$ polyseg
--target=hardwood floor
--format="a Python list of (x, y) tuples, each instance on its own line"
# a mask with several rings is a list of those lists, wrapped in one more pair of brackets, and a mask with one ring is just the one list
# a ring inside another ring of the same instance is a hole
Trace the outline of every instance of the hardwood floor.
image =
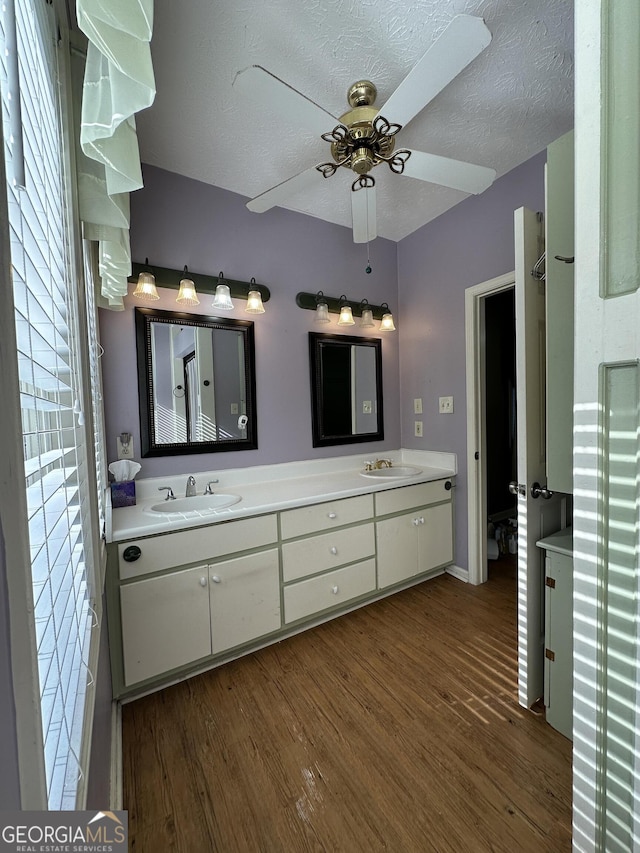
[(123, 707), (124, 807), (129, 810), (130, 849), (139, 853), (296, 853), (306, 851), (390, 851), (394, 853), (481, 853), (487, 851), (560, 853), (571, 849), (571, 743), (539, 718), (517, 706), (516, 669), (516, 597), (514, 572), (507, 567), (479, 588), (466, 585), (448, 576), (439, 577), (210, 672)]

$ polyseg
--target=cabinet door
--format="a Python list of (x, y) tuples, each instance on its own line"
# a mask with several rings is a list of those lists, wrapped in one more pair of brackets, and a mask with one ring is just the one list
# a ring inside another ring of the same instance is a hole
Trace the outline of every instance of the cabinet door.
[(376, 522), (377, 553), (378, 557), (378, 587), (383, 588), (398, 583), (418, 573), (418, 534), (417, 529), (420, 523), (421, 512), (417, 510), (412, 513)]
[(418, 550), (419, 564), (418, 572), (422, 572), (452, 562), (453, 556), (452, 505), (448, 503), (422, 510), (419, 514), (420, 523), (417, 529), (419, 538)]
[(129, 584), (120, 588), (124, 674), (125, 685), (130, 685), (161, 674), (211, 654), (211, 643), (207, 567), (203, 566)]
[(545, 695), (546, 719), (549, 724), (572, 740), (573, 716), (572, 706), (573, 698), (573, 636), (572, 632), (573, 590), (573, 561), (571, 557), (553, 552), (547, 552), (545, 560), (546, 581), (545, 590)]
[(217, 653), (242, 644), (277, 630), (281, 627), (278, 555), (277, 548), (259, 553), (214, 564), (209, 567), (212, 650)]

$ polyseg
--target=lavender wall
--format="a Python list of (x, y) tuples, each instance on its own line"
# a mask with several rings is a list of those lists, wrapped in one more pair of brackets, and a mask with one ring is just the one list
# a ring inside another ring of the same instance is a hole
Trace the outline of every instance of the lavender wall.
[(0, 772), (0, 810), (20, 809), (21, 800), (18, 761), (16, 719), (10, 653), (9, 610), (6, 575), (5, 551), (3, 533), (0, 525), (0, 730), (2, 741), (2, 768)]
[[(344, 294), (355, 301), (366, 297), (371, 303), (388, 302), (393, 312), (397, 311), (397, 244), (379, 238), (372, 246), (372, 274), (366, 275), (366, 246), (353, 244), (351, 230), (278, 208), (260, 215), (247, 211), (245, 197), (152, 167), (144, 166), (144, 189), (132, 194), (131, 231), (133, 259), (179, 270), (186, 265), (196, 272), (216, 274), (221, 270), (230, 278), (247, 281), (253, 277), (272, 291), (265, 313), (255, 318), (258, 434), (259, 448), (251, 451), (140, 459), (139, 417), (133, 307), (140, 302), (128, 296), (124, 312), (100, 311), (107, 448), (108, 461), (114, 461), (117, 435), (123, 431), (133, 432), (135, 457), (144, 464), (140, 476), (155, 476), (274, 463), (362, 452), (363, 457), (400, 447), (399, 362), (398, 333), (382, 333), (385, 423), (385, 441), (316, 449), (312, 448), (308, 351), (308, 331), (314, 331), (313, 312), (299, 309), (294, 302), (297, 291), (315, 292), (320, 289), (332, 297)], [(165, 289), (155, 307), (174, 311), (176, 292)], [(194, 313), (212, 313), (210, 298), (204, 297)], [(242, 300), (228, 316), (247, 319)], [(322, 330), (338, 331), (335, 322)], [(359, 334), (357, 326), (349, 328), (349, 334)]]
[[(400, 359), (403, 447), (453, 452), (457, 454), (460, 473), (457, 479), (455, 564), (467, 568), (467, 514), (465, 336), (465, 289), (511, 271), (514, 266), (513, 211), (522, 206), (538, 211), (544, 209), (544, 165), (547, 152), (543, 152), (500, 179), (482, 195), (468, 199), (402, 241), (398, 246), (399, 313), (402, 318), (400, 337)], [(421, 440), (413, 436), (413, 399), (417, 397), (423, 397), (424, 436)], [(438, 397), (454, 396), (454, 414), (438, 415)]]

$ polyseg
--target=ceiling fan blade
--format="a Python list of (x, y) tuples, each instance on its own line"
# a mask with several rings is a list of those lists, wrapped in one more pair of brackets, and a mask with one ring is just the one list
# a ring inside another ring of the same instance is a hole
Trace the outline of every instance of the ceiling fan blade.
[(338, 119), (288, 84), (259, 65), (252, 65), (237, 73), (233, 82), (234, 89), (246, 97), (265, 105), (278, 114), (284, 120), (290, 123), (291, 128), (302, 127), (319, 136), (328, 131), (338, 123)]
[(320, 180), (321, 176), (314, 166), (278, 184), (247, 202), (247, 208), (253, 212), (261, 213), (285, 202), (298, 193), (312, 186)]
[(402, 175), (455, 189), (468, 193), (479, 194), (489, 187), (495, 179), (497, 173), (494, 169), (423, 152), (413, 150), (405, 165)]
[(460, 15), (455, 17), (400, 84), (381, 109), (381, 114), (390, 121), (396, 122), (404, 126), (413, 118), (475, 58), (488, 46), (492, 38), (491, 33), (481, 18), (465, 15)]
[(376, 208), (376, 194), (375, 186), (364, 188), (351, 192), (352, 202), (352, 213), (353, 235), (354, 243), (362, 243), (373, 241), (377, 235)]

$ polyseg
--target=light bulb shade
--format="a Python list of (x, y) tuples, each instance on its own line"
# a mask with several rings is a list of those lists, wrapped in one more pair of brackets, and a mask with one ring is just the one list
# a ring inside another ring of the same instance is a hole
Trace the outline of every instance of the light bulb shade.
[(316, 307), (315, 314), (314, 322), (322, 324), (330, 323), (330, 320), (328, 308), (328, 304), (325, 302), (318, 302)]
[(363, 308), (361, 316), (361, 327), (374, 327), (375, 325), (373, 318), (372, 309), (368, 308)]
[(256, 290), (251, 290), (248, 294), (245, 312), (252, 314), (260, 314), (265, 312), (260, 292)]
[(155, 301), (160, 298), (157, 292), (155, 282), (155, 276), (151, 273), (147, 271), (143, 271), (139, 274), (136, 287), (133, 293), (133, 296), (148, 301)]
[(212, 306), (220, 310), (232, 310), (234, 306), (230, 296), (230, 289), (228, 285), (224, 284), (218, 284), (216, 288), (215, 294)]
[(176, 299), (177, 303), (189, 305), (198, 305), (200, 302), (198, 298), (194, 282), (187, 278), (183, 278), (180, 282), (178, 295)]
[(380, 331), (395, 331), (396, 329), (394, 323), (392, 314), (390, 312), (383, 314), (380, 326)]
[(343, 305), (340, 310), (340, 314), (338, 322), (338, 325), (354, 325), (355, 323), (352, 313), (352, 308), (348, 305)]

